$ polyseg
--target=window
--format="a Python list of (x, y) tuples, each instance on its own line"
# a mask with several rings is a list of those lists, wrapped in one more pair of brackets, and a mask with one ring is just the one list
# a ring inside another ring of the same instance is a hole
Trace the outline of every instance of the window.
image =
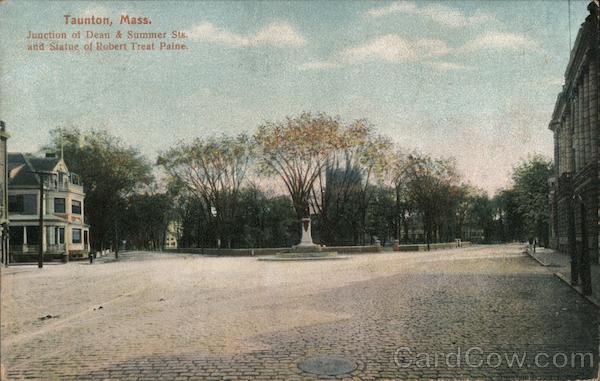
[(71, 183), (75, 185), (81, 185), (81, 183), (79, 175), (72, 173), (71, 174)]
[(18, 213), (23, 213), (24, 209), (24, 195), (9, 195), (8, 199), (9, 207), (9, 212)]
[(28, 195), (24, 195), (24, 210), (23, 214), (37, 214), (38, 212), (38, 202), (39, 196), (35, 194), (26, 194)]
[(33, 194), (21, 194), (17, 195), (9, 195), (8, 199), (9, 203), (9, 212), (14, 213), (25, 214), (29, 214), (33, 215), (37, 214), (37, 195)]
[(81, 201), (73, 200), (72, 203), (72, 213), (75, 214), (81, 214), (82, 209), (81, 206)]
[(30, 245), (38, 245), (40, 241), (40, 231), (39, 226), (28, 226), (26, 227), (27, 235), (27, 244)]
[(47, 228), (46, 226), (46, 243), (49, 245), (55, 245), (56, 243), (56, 229), (57, 228), (48, 226)]
[(54, 198), (54, 213), (64, 213), (66, 212), (65, 203), (65, 198)]
[(10, 245), (18, 246), (23, 245), (24, 233), (24, 227), (22, 226), (11, 226), (9, 229), (10, 241)]
[(82, 239), (81, 232), (82, 234), (82, 230), (80, 229), (73, 229), (72, 232), (72, 243), (76, 244), (81, 243)]
[(51, 235), (49, 235), (48, 243), (51, 244), (59, 244), (61, 245), (65, 243), (64, 241), (65, 229), (66, 228), (58, 227), (50, 227), (46, 229), (51, 229)]
[(87, 245), (89, 244), (89, 233), (86, 229), (84, 232), (84, 244)]

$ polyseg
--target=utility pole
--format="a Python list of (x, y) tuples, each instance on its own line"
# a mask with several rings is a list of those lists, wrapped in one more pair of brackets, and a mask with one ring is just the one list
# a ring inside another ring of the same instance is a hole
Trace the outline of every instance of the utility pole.
[(54, 174), (52, 172), (42, 171), (28, 171), (31, 173), (38, 175), (39, 179), (40, 186), (39, 191), (40, 191), (39, 204), (39, 247), (38, 268), (43, 268), (43, 255), (44, 223), (44, 184), (45, 176)]
[(118, 226), (116, 218), (115, 217), (114, 226), (114, 231), (115, 249), (115, 259), (118, 260), (119, 250), (119, 243), (118, 230)]
[(585, 295), (592, 295), (592, 288), (591, 267), (589, 250), (588, 245), (587, 225), (586, 220), (587, 219), (586, 212), (586, 208), (583, 200), (580, 204), (581, 221), (581, 225), (582, 245), (581, 254), (579, 263), (581, 284), (582, 292)]
[(8, 198), (8, 172), (7, 168), (8, 162), (7, 141), (10, 136), (6, 131), (6, 126), (5, 122), (0, 120), (0, 146), (2, 149), (3, 155), (2, 160), (4, 163), (4, 173), (0, 173), (2, 180), (2, 189), (0, 190), (2, 194), (2, 212), (0, 216), (1, 224), (0, 241), (4, 266), (8, 267), (10, 259), (9, 256), (9, 221)]

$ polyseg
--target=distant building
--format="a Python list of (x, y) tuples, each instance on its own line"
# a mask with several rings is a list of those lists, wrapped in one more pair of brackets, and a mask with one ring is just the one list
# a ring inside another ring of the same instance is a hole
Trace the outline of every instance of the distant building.
[[(400, 243), (426, 243), (426, 235), (422, 215), (415, 213), (405, 222), (401, 224), (399, 232), (399, 239)], [(474, 223), (464, 222), (459, 226), (455, 224), (456, 231), (454, 231), (453, 239), (459, 239), (475, 243), (482, 243), (486, 240), (484, 229)], [(440, 232), (434, 229), (432, 233), (432, 242), (441, 242), (440, 237)]]
[(7, 153), (7, 141), (9, 136), (6, 131), (6, 127), (4, 122), (0, 120), (0, 201), (0, 241), (1, 263), (7, 263), (8, 259), (8, 245), (9, 239), (8, 228), (8, 176)]
[(71, 257), (86, 256), (90, 249), (89, 234), (89, 226), (85, 224), (84, 219), (85, 207), (84, 202), (85, 196), (81, 182), (78, 175), (70, 172), (63, 159), (58, 157), (54, 154), (47, 154), (46, 157), (40, 158), (20, 153), (8, 153), (8, 204), (10, 224), (10, 248), (11, 256), (21, 254), (36, 254), (39, 249), (39, 198), (40, 176), (31, 172), (40, 171), (52, 173), (45, 176), (44, 193), (44, 223), (43, 246), (44, 252), (48, 254), (67, 254)]
[(164, 245), (165, 249), (173, 249), (178, 248), (178, 239), (180, 235), (180, 223), (172, 221), (167, 226), (165, 237)]
[(554, 157), (556, 176), (550, 180), (550, 218), (551, 222), (550, 241), (552, 247), (573, 254), (573, 260), (580, 263), (598, 262), (599, 242), (600, 182), (599, 159), (600, 130), (599, 109), (599, 83), (600, 77), (598, 4), (593, 1), (588, 5), (589, 15), (579, 29), (565, 74), (565, 81), (562, 91), (558, 96), (549, 129), (554, 133)]
[(470, 225), (461, 227), (461, 234), (462, 240), (471, 242), (476, 243), (481, 243), (485, 241), (485, 232), (483, 228), (476, 226)]

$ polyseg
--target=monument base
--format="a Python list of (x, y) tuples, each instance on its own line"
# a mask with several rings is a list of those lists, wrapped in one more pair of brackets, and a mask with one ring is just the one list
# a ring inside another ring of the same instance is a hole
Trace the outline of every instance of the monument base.
[(292, 253), (312, 253), (321, 252), (323, 248), (321, 246), (314, 244), (307, 245), (305, 244), (300, 244), (292, 247), (291, 250)]
[(290, 251), (290, 252), (277, 253), (277, 254), (271, 257), (262, 257), (257, 260), (264, 261), (301, 261), (324, 260), (335, 260), (348, 259), (348, 256), (339, 256), (337, 252), (333, 251), (304, 252), (294, 252)]
[(268, 257), (258, 258), (262, 261), (292, 261), (315, 260), (347, 259), (347, 257), (338, 256), (336, 251), (327, 251), (325, 248), (313, 243), (310, 231), (310, 218), (305, 218), (301, 220), (303, 224), (302, 237), (300, 243), (292, 247), (289, 252), (284, 252), (278, 253), (272, 257)]
[(325, 260), (346, 259), (349, 257), (343, 256), (338, 256), (337, 251), (327, 251), (327, 249), (318, 245), (296, 245), (288, 252), (281, 252), (271, 257), (267, 257), (259, 258), (259, 260), (266, 261), (291, 261), (314, 260)]

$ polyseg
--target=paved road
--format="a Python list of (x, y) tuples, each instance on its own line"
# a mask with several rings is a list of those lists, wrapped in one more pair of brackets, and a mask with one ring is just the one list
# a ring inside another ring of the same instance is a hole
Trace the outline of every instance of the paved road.
[[(311, 262), (261, 262), (253, 258), (216, 258), (180, 255), (133, 254), (121, 261), (94, 264), (76, 263), (47, 266), (41, 271), (32, 265), (2, 269), (1, 354), (4, 379), (128, 380), (275, 379), (327, 379), (300, 370), (296, 364), (307, 358), (332, 354), (354, 362), (356, 370), (336, 378), (361, 379), (588, 379), (598, 375), (598, 310), (523, 253), (519, 245), (504, 245), (421, 253), (387, 253), (352, 256), (350, 260)], [(508, 365), (514, 354), (518, 360)]]

